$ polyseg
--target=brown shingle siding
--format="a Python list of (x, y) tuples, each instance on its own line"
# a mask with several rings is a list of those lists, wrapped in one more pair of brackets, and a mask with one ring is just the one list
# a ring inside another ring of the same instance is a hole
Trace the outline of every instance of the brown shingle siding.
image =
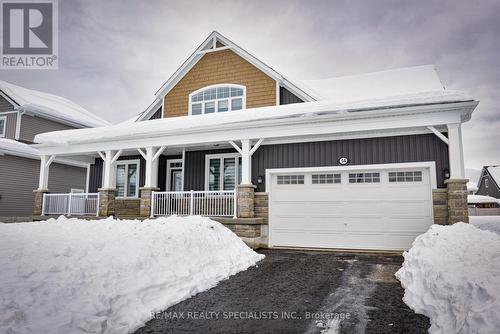
[(205, 54), (198, 62), (170, 91), (165, 97), (164, 102), (164, 109), (165, 117), (174, 117), (187, 115), (189, 110), (188, 99), (189, 94), (196, 90), (210, 85), (227, 83), (246, 86), (246, 104), (247, 108), (252, 108), (272, 105), (276, 105), (276, 82), (254, 66), (229, 49), (221, 51)]

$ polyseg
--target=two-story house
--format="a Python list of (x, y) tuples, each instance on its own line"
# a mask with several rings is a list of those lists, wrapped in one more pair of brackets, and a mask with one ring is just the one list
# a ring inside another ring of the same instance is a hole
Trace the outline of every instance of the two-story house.
[[(0, 221), (4, 222), (8, 221), (31, 220), (34, 197), (33, 188), (38, 185), (40, 157), (36, 149), (30, 146), (33, 142), (35, 135), (43, 132), (83, 128), (108, 125), (109, 123), (70, 101), (58, 96), (24, 88), (4, 81), (0, 81)], [(49, 177), (51, 184), (51, 192), (68, 192), (85, 193), (88, 189), (87, 174), (94, 159), (74, 157), (70, 159), (59, 158), (55, 160)]]
[(311, 80), (291, 80), (217, 32), (213, 32), (157, 91), (153, 103), (134, 121), (97, 129), (72, 130), (38, 135), (35, 140), (41, 155), (40, 179), (35, 214), (57, 214), (56, 204), (61, 202), (46, 192), (52, 188), (46, 174), (52, 158), (85, 155), (97, 158), (90, 172), (89, 192), (99, 193), (99, 215), (154, 217), (175, 214), (197, 214), (211, 216), (230, 227), (247, 242), (272, 247), (342, 248), (365, 249), (405, 249), (433, 223), (447, 224), (467, 220), (467, 197), (462, 144), (461, 124), (469, 120), (478, 102), (463, 92), (445, 90), (433, 66), (421, 66), (346, 77)]

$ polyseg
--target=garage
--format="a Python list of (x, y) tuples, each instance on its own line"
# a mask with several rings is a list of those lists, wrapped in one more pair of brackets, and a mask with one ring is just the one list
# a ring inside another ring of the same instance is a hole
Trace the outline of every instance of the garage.
[(269, 247), (337, 248), (350, 249), (395, 250), (408, 249), (416, 236), (426, 231), (433, 222), (432, 205), (432, 189), (436, 187), (434, 163), (419, 164), (410, 163), (404, 164), (317, 168), (276, 169), (267, 171), (270, 213), (269, 232)]

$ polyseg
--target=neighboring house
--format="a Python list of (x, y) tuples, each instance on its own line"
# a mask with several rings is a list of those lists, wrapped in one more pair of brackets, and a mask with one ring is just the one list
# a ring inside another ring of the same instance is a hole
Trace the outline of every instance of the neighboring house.
[(500, 200), (490, 196), (476, 195), (468, 195), (468, 207), (471, 208), (498, 208), (499, 206)]
[[(136, 216), (144, 217), (174, 214), (199, 214), (214, 217), (231, 228), (247, 242), (273, 247), (351, 248), (360, 249), (405, 249), (433, 223), (447, 224), (467, 220), (467, 202), (463, 160), (461, 124), (469, 120), (478, 102), (463, 92), (445, 90), (433, 66), (421, 66), (346, 77), (311, 80), (291, 80), (217, 32), (213, 32), (160, 88), (150, 106), (132, 122), (128, 121), (101, 129), (70, 130), (55, 134), (43, 134), (36, 137), (42, 160), (36, 215), (41, 213), (43, 192), (52, 186), (45, 176), (50, 158), (56, 156), (86, 155), (98, 158), (90, 171), (89, 192), (100, 192), (99, 215)], [(51, 202), (45, 201), (44, 213), (53, 213)]]
[(481, 173), (478, 185), (478, 189), (476, 193), (478, 195), (490, 196), (495, 198), (500, 199), (500, 166), (484, 166)]
[[(39, 174), (40, 158), (37, 150), (30, 146), (37, 134), (45, 132), (109, 125), (109, 123), (92, 114), (81, 107), (66, 99), (49, 94), (31, 90), (8, 83), (0, 80), (0, 221), (31, 220), (34, 199), (33, 188), (39, 184)], [(85, 192), (87, 187), (87, 171), (94, 160), (90, 158), (56, 159), (49, 176), (52, 192)]]

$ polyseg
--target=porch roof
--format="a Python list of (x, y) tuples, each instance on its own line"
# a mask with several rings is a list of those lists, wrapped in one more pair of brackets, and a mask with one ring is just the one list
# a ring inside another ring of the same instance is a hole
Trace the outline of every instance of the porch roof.
[[(35, 141), (42, 154), (59, 154), (79, 152), (89, 152), (98, 150), (143, 147), (150, 145), (182, 145), (229, 140), (286, 137), (319, 133), (346, 132), (348, 128), (338, 129), (331, 128), (322, 130), (317, 126), (311, 127), (313, 123), (345, 124), (347, 120), (359, 130), (370, 130), (364, 124), (371, 122), (376, 118), (429, 112), (429, 108), (438, 111), (454, 110), (454, 115), (460, 115), (454, 122), (462, 122), (470, 119), (470, 114), (477, 104), (471, 96), (459, 91), (438, 90), (413, 94), (400, 95), (383, 98), (340, 103), (328, 100), (257, 108), (213, 114), (159, 119), (133, 123), (122, 123), (110, 126), (92, 129), (67, 130), (40, 134), (35, 137)], [(308, 127), (303, 131), (293, 131), (291, 127), (299, 124)], [(444, 119), (427, 125), (446, 124)], [(277, 131), (287, 127), (287, 132)], [(386, 128), (398, 126), (386, 124)]]

